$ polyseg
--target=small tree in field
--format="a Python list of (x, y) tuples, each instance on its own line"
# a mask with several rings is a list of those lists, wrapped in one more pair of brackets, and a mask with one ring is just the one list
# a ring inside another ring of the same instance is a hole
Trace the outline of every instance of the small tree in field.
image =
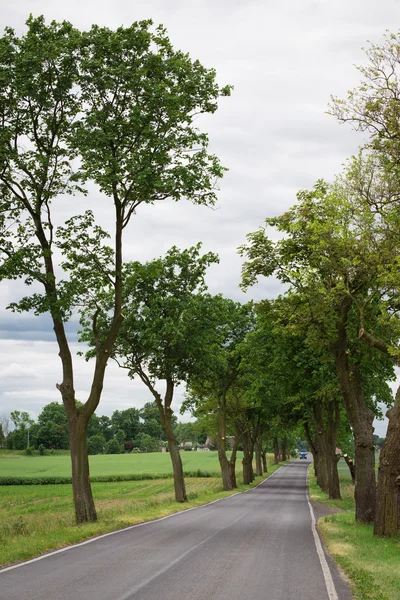
[[(80, 32), (67, 22), (46, 24), (43, 17), (29, 18), (27, 33), (19, 39), (9, 27), (0, 40), (0, 175), (2, 223), (0, 229), (1, 279), (23, 279), (27, 285), (34, 285), (33, 293), (11, 306), (15, 310), (50, 314), (62, 365), (62, 381), (58, 386), (68, 418), (76, 522), (96, 521), (96, 513), (90, 486), (86, 436), (89, 419), (100, 402), (106, 367), (123, 320), (121, 311), (123, 278), (123, 233), (138, 206), (168, 199), (179, 200), (184, 197), (197, 204), (209, 205), (215, 202), (215, 180), (224, 173), (218, 158), (207, 153), (208, 137), (193, 125), (194, 115), (216, 111), (218, 96), (229, 94), (229, 88), (220, 88), (215, 81), (215, 74), (181, 52), (173, 49), (163, 27), (153, 28), (151, 21), (142, 21), (114, 31), (96, 26), (87, 32)], [(74, 387), (74, 368), (65, 325), (76, 305), (90, 315), (95, 346), (95, 361), (88, 399), (81, 407), (77, 405)], [(83, 193), (86, 180), (96, 184), (109, 204), (115, 226), (108, 232), (101, 229), (90, 211), (76, 217), (84, 202), (70, 200), (71, 216), (65, 223), (57, 223), (57, 209), (62, 195)], [(107, 329), (100, 338), (97, 325), (102, 315), (98, 299), (103, 293), (112, 298)], [(112, 247), (105, 246), (108, 237), (112, 237)]]

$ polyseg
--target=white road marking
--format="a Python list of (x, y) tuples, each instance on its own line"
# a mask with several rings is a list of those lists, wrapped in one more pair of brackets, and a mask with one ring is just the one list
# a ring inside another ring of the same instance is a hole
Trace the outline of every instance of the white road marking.
[(310, 502), (308, 491), (308, 484), (307, 477), (308, 471), (307, 469), (306, 478), (306, 484), (307, 494), (306, 496), (311, 516), (311, 527), (317, 552), (320, 562), (327, 590), (329, 600), (339, 600), (334, 583), (330, 569), (326, 560), (324, 552), (319, 535), (316, 528), (316, 522), (312, 506)]

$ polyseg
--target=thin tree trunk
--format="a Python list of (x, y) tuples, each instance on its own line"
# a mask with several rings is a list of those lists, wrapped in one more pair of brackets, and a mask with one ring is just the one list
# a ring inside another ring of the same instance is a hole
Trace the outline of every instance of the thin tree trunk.
[(375, 456), (375, 450), (373, 440), (373, 424), (374, 414), (366, 405), (358, 363), (349, 360), (349, 354), (346, 328), (348, 313), (351, 306), (351, 299), (346, 298), (343, 302), (337, 324), (337, 339), (333, 347), (333, 354), (335, 362), (337, 375), (349, 421), (352, 428), (355, 444), (355, 467), (356, 471), (355, 488), (356, 521), (364, 523), (374, 523), (376, 503)]
[[(229, 460), (226, 453), (226, 399), (224, 395), (219, 398), (218, 407), (218, 431), (216, 436), (218, 456), (221, 471), (223, 490), (228, 491), (233, 490), (232, 471)], [(236, 459), (236, 452), (235, 457)]]
[(389, 420), (385, 443), (381, 451), (378, 475), (377, 506), (376, 517), (374, 527), (374, 535), (390, 537), (394, 537), (400, 535), (400, 386), (396, 394), (395, 404), (392, 409), (388, 410), (386, 414)]
[(229, 465), (230, 477), (232, 489), (237, 489), (236, 470), (236, 465), (237, 451), (238, 447), (241, 437), (241, 435), (237, 432), (234, 442), (231, 454), (229, 461)]
[(281, 448), (282, 462), (285, 462), (287, 459), (287, 441), (285, 437), (281, 439)]
[(343, 456), (348, 467), (351, 475), (353, 485), (354, 483), (355, 485), (355, 467), (352, 459), (346, 454), (343, 455)]
[(277, 437), (274, 437), (273, 441), (274, 459), (274, 463), (275, 465), (279, 464), (280, 460), (279, 443)]
[(313, 440), (310, 429), (310, 424), (306, 421), (304, 425), (304, 429), (305, 433), (308, 443), (310, 449), (313, 456), (314, 472), (315, 477), (317, 478), (318, 474), (318, 462), (319, 458), (318, 453), (318, 449), (316, 446), (315, 440)]
[(253, 481), (252, 474), (252, 462), (249, 435), (246, 430), (243, 435), (243, 457), (242, 461), (243, 473), (243, 484), (248, 485)]
[(256, 466), (256, 476), (261, 476), (263, 473), (262, 452), (261, 444), (258, 440), (255, 446)]
[(183, 468), (182, 462), (177, 441), (173, 432), (172, 421), (173, 412), (171, 406), (174, 389), (174, 383), (171, 377), (166, 376), (166, 389), (163, 403), (161, 396), (155, 389), (147, 375), (141, 370), (137, 372), (141, 378), (153, 395), (159, 411), (161, 425), (166, 436), (173, 469), (175, 497), (176, 502), (187, 502), (187, 497), (184, 479)]
[(267, 453), (267, 448), (261, 450), (262, 466), (263, 473), (267, 473), (268, 471), (267, 460), (266, 451)]

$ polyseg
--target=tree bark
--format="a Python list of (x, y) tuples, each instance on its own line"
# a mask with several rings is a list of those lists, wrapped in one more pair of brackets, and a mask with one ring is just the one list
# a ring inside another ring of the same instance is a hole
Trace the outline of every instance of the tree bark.
[(316, 401), (314, 407), (314, 411), (317, 445), (321, 449), (320, 456), (321, 465), (318, 477), (321, 489), (328, 493), (330, 499), (340, 499), (340, 486), (337, 466), (339, 458), (336, 454), (336, 447), (337, 433), (340, 422), (340, 413), (339, 402), (337, 399), (329, 401), (324, 404), (320, 401)]
[(89, 467), (89, 462), (87, 448), (87, 439), (86, 435), (87, 429), (87, 424), (82, 423), (82, 419), (78, 418), (69, 423), (69, 431), (70, 451), (72, 467), (72, 484), (74, 505), (76, 521), (77, 525), (89, 522), (95, 522), (97, 518), (90, 482)]
[(257, 441), (255, 446), (256, 466), (256, 476), (261, 476), (263, 473), (262, 452), (261, 444), (260, 441)]
[(173, 432), (172, 421), (173, 412), (171, 406), (174, 389), (174, 383), (170, 376), (166, 376), (166, 389), (163, 403), (160, 393), (156, 391), (149, 378), (141, 368), (137, 373), (153, 395), (159, 411), (161, 425), (166, 436), (173, 469), (175, 498), (178, 503), (187, 502), (187, 497), (184, 479), (183, 468), (182, 462), (177, 441)]
[(248, 485), (253, 482), (252, 461), (250, 444), (249, 435), (246, 430), (243, 435), (242, 441), (243, 447), (243, 457), (242, 461), (243, 473), (243, 481), (244, 485)]
[(285, 437), (281, 439), (281, 452), (282, 462), (285, 462), (287, 459), (287, 441)]
[(241, 436), (238, 432), (235, 436), (235, 438), (232, 450), (230, 459), (229, 460), (229, 466), (231, 483), (232, 489), (236, 489), (237, 487), (236, 472), (236, 465), (237, 451), (239, 443), (241, 439)]
[(268, 472), (267, 459), (266, 453), (266, 449), (261, 449), (262, 467), (263, 473), (267, 473)]
[(366, 405), (359, 366), (354, 360), (350, 361), (346, 328), (348, 315), (352, 302), (351, 298), (345, 298), (340, 309), (336, 327), (337, 338), (333, 346), (333, 352), (338, 380), (341, 390), (348, 419), (352, 428), (355, 444), (355, 467), (356, 471), (355, 488), (356, 521), (364, 523), (374, 523), (376, 503), (375, 456), (375, 450), (373, 440), (373, 425), (374, 414)]
[(343, 456), (348, 467), (351, 475), (353, 485), (354, 483), (355, 485), (355, 468), (353, 460), (346, 454), (343, 455)]
[(184, 479), (183, 468), (181, 457), (177, 441), (172, 431), (172, 426), (165, 431), (168, 442), (168, 446), (173, 468), (174, 482), (175, 500), (180, 503), (187, 502), (187, 497)]
[(389, 537), (394, 537), (400, 535), (400, 386), (396, 394), (395, 403), (392, 409), (388, 410), (386, 414), (389, 420), (385, 443), (381, 451), (378, 474), (377, 507), (374, 529), (374, 535)]
[[(218, 456), (221, 471), (223, 490), (228, 491), (233, 490), (233, 479), (232, 468), (226, 453), (226, 399), (224, 395), (221, 395), (218, 402), (218, 431), (216, 436)], [(236, 451), (234, 457), (236, 460)], [(235, 479), (235, 485), (236, 483), (236, 477)]]
[(279, 444), (278, 439), (277, 437), (274, 437), (273, 441), (274, 459), (274, 463), (275, 465), (279, 464), (280, 460)]

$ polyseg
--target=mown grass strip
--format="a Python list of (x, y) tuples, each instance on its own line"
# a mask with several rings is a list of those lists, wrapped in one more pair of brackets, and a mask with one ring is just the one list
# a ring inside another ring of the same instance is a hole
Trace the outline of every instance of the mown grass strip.
[(356, 523), (354, 516), (354, 487), (345, 479), (341, 479), (342, 501), (329, 500), (328, 496), (318, 488), (314, 475), (309, 475), (309, 490), (311, 499), (342, 510), (342, 512), (326, 516), (319, 519), (318, 526), (323, 536), (329, 552), (350, 579), (352, 591), (356, 600), (400, 600), (400, 538), (396, 539), (377, 538), (373, 536), (373, 527)]

